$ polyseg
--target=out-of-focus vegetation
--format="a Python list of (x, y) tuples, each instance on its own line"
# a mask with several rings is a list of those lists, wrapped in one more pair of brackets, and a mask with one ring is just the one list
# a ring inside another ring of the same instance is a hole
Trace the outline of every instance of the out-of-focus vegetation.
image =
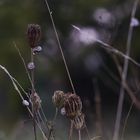
[[(126, 42), (133, 0), (82, 0), (49, 0), (49, 2), (60, 39), (72, 78), (77, 93), (82, 99), (88, 127), (92, 136), (96, 135), (95, 132), (96, 125), (95, 100), (94, 96), (96, 86), (93, 81), (97, 81), (101, 96), (103, 132), (105, 133), (105, 138), (110, 139), (112, 135), (116, 113), (120, 82), (115, 81), (114, 74), (120, 81), (119, 73), (110, 53), (101, 48), (100, 47), (95, 38), (97, 38), (107, 43), (124, 52), (125, 52)], [(26, 74), (24, 67), (16, 49), (15, 48), (13, 42), (16, 42), (17, 46), (20, 50), (27, 64), (30, 59), (30, 48), (29, 48), (26, 36), (27, 24), (34, 23), (40, 24), (42, 31), (42, 36), (40, 44), (44, 50), (39, 55), (35, 56), (36, 69), (35, 72), (35, 85), (39, 94), (41, 97), (44, 110), (47, 117), (50, 118), (54, 115), (55, 109), (52, 104), (51, 98), (54, 91), (59, 89), (67, 92), (72, 90), (71, 89), (69, 82), (56, 40), (48, 12), (44, 0), (26, 0), (22, 1), (16, 0), (0, 0), (0, 64), (6, 67), (11, 74), (19, 81), (26, 91), (30, 91), (31, 87)], [(9, 79), (4, 72), (0, 71), (0, 139), (5, 140), (7, 136), (10, 139), (19, 139), (18, 137), (23, 136), (23, 139), (27, 139), (24, 134), (25, 133), (29, 140), (32, 134), (30, 123), (30, 118), (19, 97), (15, 91)], [(140, 138), (139, 131), (140, 126), (139, 121), (140, 114), (138, 109), (134, 106), (130, 115), (126, 130), (126, 140), (136, 140)], [(134, 92), (138, 83), (139, 86), (139, 68), (131, 63), (130, 62), (127, 82)], [(139, 52), (140, 53), (139, 45), (140, 27), (134, 28), (132, 43), (131, 55), (136, 61), (140, 62)], [(57, 120), (57, 126), (58, 130), (56, 133), (60, 139), (66, 139), (67, 131), (62, 133), (60, 127), (69, 129), (66, 121), (63, 125), (62, 123), (62, 118), (60, 115)], [(124, 121), (132, 100), (126, 94), (123, 117)], [(140, 19), (139, 9), (139, 5), (136, 14), (136, 18)], [(121, 56), (119, 60), (122, 65), (123, 63), (123, 59)], [(26, 124), (20, 124), (23, 120), (27, 120)], [(83, 32), (79, 34), (77, 27)], [(137, 89), (137, 95), (139, 99), (139, 89)], [(19, 131), (23, 129), (23, 134)]]

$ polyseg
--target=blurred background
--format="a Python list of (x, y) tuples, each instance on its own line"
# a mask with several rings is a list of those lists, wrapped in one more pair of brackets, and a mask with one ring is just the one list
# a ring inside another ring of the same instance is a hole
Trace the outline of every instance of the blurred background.
[[(134, 0), (59, 0), (48, 0), (54, 19), (61, 43), (71, 76), (73, 82), (77, 93), (81, 98), (83, 102), (83, 112), (85, 113), (87, 126), (92, 137), (102, 134), (104, 140), (111, 140), (113, 132), (115, 120), (121, 80), (120, 74), (115, 60), (119, 61), (119, 65), (122, 69), (124, 59), (121, 57), (107, 51), (100, 46), (103, 46), (96, 41), (99, 40), (104, 42), (125, 53), (126, 45), (131, 13), (134, 1)], [(0, 0), (0, 64), (6, 67), (9, 72), (15, 77), (27, 92), (29, 92), (31, 88), (29, 81), (22, 62), (13, 43), (15, 41), (27, 65), (30, 60), (30, 48), (28, 44), (26, 33), (28, 24), (39, 24), (42, 29), (42, 36), (39, 44), (43, 49), (41, 53), (35, 55), (35, 86), (42, 100), (42, 105), (48, 120), (51, 120), (55, 112), (55, 108), (52, 103), (52, 96), (55, 90), (62, 90), (67, 93), (72, 91), (56, 39), (48, 11), (46, 6), (44, 0), (26, 0), (22, 1), (18, 0)], [(15, 90), (8, 76), (0, 69), (0, 140), (15, 140), (19, 139), (24, 140), (33, 139), (33, 132), (30, 117), (19, 96)], [(137, 105), (133, 105), (126, 127), (124, 138), (128, 140), (136, 140), (140, 139), (140, 125), (139, 121), (140, 117), (139, 107)], [(139, 91), (140, 76), (139, 72), (140, 68), (129, 62), (129, 67), (127, 81), (128, 86), (139, 101), (140, 89)], [(69, 121), (59, 113), (56, 125), (56, 134), (57, 140), (67, 139), (69, 128)], [(140, 34), (140, 27), (138, 26), (133, 28), (134, 30), (131, 45), (131, 57), (138, 62), (140, 62), (140, 50), (139, 46), (140, 42), (139, 38)], [(123, 109), (121, 127), (121, 132), (124, 125), (124, 121), (132, 103), (131, 98), (126, 91)], [(140, 18), (140, 5), (138, 5), (136, 17), (138, 21)]]

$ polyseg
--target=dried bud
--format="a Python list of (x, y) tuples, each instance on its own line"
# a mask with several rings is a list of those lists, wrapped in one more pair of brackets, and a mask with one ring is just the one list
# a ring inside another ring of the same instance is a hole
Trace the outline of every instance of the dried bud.
[(41, 100), (37, 93), (35, 92), (36, 93), (32, 93), (30, 97), (30, 98), (33, 108), (34, 111), (37, 112), (41, 106)]
[(78, 95), (70, 93), (69, 93), (65, 95), (64, 107), (66, 112), (66, 116), (71, 119), (73, 119), (81, 113), (82, 107), (82, 103), (80, 97)]
[(79, 130), (83, 128), (84, 128), (85, 124), (85, 115), (82, 113), (80, 114), (74, 118), (73, 123), (75, 128)]
[(27, 30), (27, 35), (30, 47), (33, 48), (35, 48), (40, 40), (41, 34), (41, 29), (39, 25), (35, 24), (29, 24)]
[(61, 108), (63, 106), (64, 102), (64, 92), (59, 90), (57, 91), (55, 91), (53, 96), (52, 99), (53, 103), (57, 108)]

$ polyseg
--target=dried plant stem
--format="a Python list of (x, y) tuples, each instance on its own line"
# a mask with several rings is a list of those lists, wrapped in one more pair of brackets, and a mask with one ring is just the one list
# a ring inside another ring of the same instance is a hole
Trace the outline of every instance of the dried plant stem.
[(35, 119), (36, 121), (36, 115), (34, 111), (33, 113), (33, 124), (34, 136), (35, 140), (37, 140), (37, 133), (36, 130), (37, 132), (36, 128), (36, 124)]
[(100, 40), (96, 40), (100, 45), (101, 43), (100, 47), (113, 53), (122, 57), (127, 60), (128, 60), (137, 66), (140, 67), (140, 63), (137, 62), (129, 56), (118, 50), (114, 48), (110, 45)]
[(50, 140), (52, 133), (53, 130), (51, 129), (50, 128), (48, 136), (48, 140)]
[(57, 117), (58, 113), (58, 108), (56, 108), (54, 118), (53, 119), (53, 123), (54, 123)]
[(54, 124), (56, 120), (56, 118), (58, 114), (58, 108), (56, 108), (55, 113), (53, 120), (50, 125), (51, 125), (49, 129), (49, 133), (48, 140), (51, 138), (54, 139), (53, 133), (54, 131), (54, 127), (53, 129), (54, 125)]
[(42, 124), (46, 130), (49, 129), (48, 125), (46, 123), (43, 119), (39, 110), (38, 113), (37, 113), (40, 120), (41, 120)]
[[(30, 75), (28, 70), (24, 59), (18, 47), (17, 48), (17, 44), (13, 41), (13, 44), (16, 49), (17, 50), (20, 57), (24, 66), (26, 72), (30, 83), (33, 90), (36, 92), (35, 88)], [(40, 109), (43, 116), (43, 118), (42, 117), (39, 111), (39, 116), (43, 124), (45, 125), (46, 122), (47, 124), (47, 119), (45, 115), (43, 110), (42, 105), (41, 105)], [(13, 79), (18, 85), (28, 98), (29, 99), (30, 98), (28, 94), (21, 86), (16, 79)], [(44, 121), (43, 119), (44, 118)]]
[(42, 114), (46, 124), (48, 121), (44, 112), (42, 107), (41, 105), (40, 111)]
[(126, 117), (123, 128), (122, 133), (120, 140), (123, 140), (125, 131), (126, 130), (126, 126), (131, 112), (134, 104), (132, 100), (132, 102), (130, 106), (129, 110)]
[(69, 140), (72, 140), (73, 128), (73, 120), (71, 120), (71, 122), (69, 134)]
[[(15, 79), (17, 81), (8, 71), (6, 68), (1, 65), (0, 64), (0, 69), (2, 69), (8, 76), (12, 82), (14, 88), (17, 92), (22, 100), (23, 101), (24, 101), (24, 97), (22, 96), (21, 92), (16, 84)], [(39, 124), (38, 125), (37, 121), (35, 121), (43, 136), (44, 140), (48, 140), (43, 131)], [(26, 106), (26, 107), (32, 118), (33, 118), (33, 116), (32, 112), (28, 106)], [(22, 87), (21, 85), (19, 86)], [(18, 82), (18, 84), (19, 84), (19, 83)], [(22, 89), (23, 89), (24, 88), (22, 88)]]
[[(34, 106), (32, 105), (33, 121), (33, 125), (34, 135), (35, 140), (37, 140), (37, 136), (36, 127), (35, 119), (36, 121), (36, 113), (34, 109)], [(35, 92), (34, 88), (35, 90), (34, 86), (35, 88), (34, 83), (34, 69), (35, 68), (31, 69), (31, 76), (32, 86), (33, 84), (31, 94), (34, 94)], [(34, 65), (34, 60), (33, 51), (31, 48), (31, 61)]]
[(77, 140), (81, 140), (81, 130), (78, 130), (78, 135), (79, 139)]
[(91, 138), (86, 124), (85, 125), (85, 129), (87, 134), (88, 140), (91, 140)]
[[(125, 57), (124, 61), (124, 65), (122, 75), (122, 80), (121, 84), (120, 93), (118, 105), (116, 118), (114, 132), (113, 136), (113, 140), (118, 140), (119, 138), (120, 123), (121, 119), (123, 105), (124, 95), (124, 86), (123, 86), (127, 76), (127, 72), (128, 68), (129, 59), (126, 59)], [(128, 35), (127, 42), (126, 56), (128, 56), (129, 58), (130, 53), (131, 43), (133, 28), (133, 26), (131, 26), (131, 21), (130, 22)], [(133, 9), (132, 10), (131, 19), (132, 21), (132, 19), (135, 15), (136, 10), (138, 2), (138, 0), (136, 0), (134, 3)]]
[(17, 48), (17, 44), (13, 41), (13, 44), (17, 51), (21, 59), (26, 72), (30, 83), (32, 87), (32, 90), (33, 88), (35, 92), (35, 88), (33, 82), (32, 84), (32, 80), (28, 70), (24, 59), (18, 47)]
[[(17, 50), (20, 57), (24, 66), (26, 72), (30, 83), (32, 88), (32, 91), (36, 92), (33, 81), (35, 80), (32, 81), (33, 78), (34, 80), (34, 76), (32, 73), (32, 79), (31, 77), (28, 70), (24, 59), (20, 51), (15, 42), (13, 42), (14, 45), (16, 49)], [(47, 124), (47, 119), (42, 108), (42, 104), (39, 112), (38, 110), (38, 115), (40, 120), (41, 120), (44, 127), (45, 128), (46, 128), (46, 131), (48, 127), (49, 130), (49, 128)], [(30, 98), (28, 94), (20, 85), (16, 79), (13, 79), (18, 85), (24, 93), (25, 93), (29, 100), (29, 98)], [(34, 61), (33, 55), (32, 54), (33, 54), (31, 49), (31, 62), (32, 61)], [(34, 131), (36, 131), (35, 128), (36, 130), (35, 126), (36, 128), (35, 124), (35, 120), (33, 118), (33, 124), (35, 127), (34, 126)], [(40, 113), (40, 110), (43, 116), (43, 118), (42, 117)], [(44, 121), (43, 119), (44, 118)], [(41, 125), (40, 126), (41, 128)], [(47, 126), (47, 128), (46, 127)]]
[[(135, 106), (136, 107), (139, 109), (140, 109), (140, 102), (138, 98), (137, 99), (133, 91), (131, 90), (126, 81), (124, 81), (123, 85), (126, 91), (126, 92), (131, 99), (133, 103)], [(106, 66), (104, 66), (105, 69), (113, 79), (114, 80), (119, 84), (120, 84), (120, 81), (118, 77)], [(115, 55), (112, 56), (114, 57), (112, 57), (114, 61), (117, 66), (118, 71), (120, 76), (121, 76), (122, 70), (122, 69)]]
[[(34, 83), (34, 67), (31, 71), (31, 80), (33, 85), (32, 90), (32, 92), (36, 92), (33, 90), (35, 89), (34, 86), (35, 88)], [(34, 62), (34, 58), (33, 51), (31, 48), (31, 62), (35, 63)]]
[(74, 94), (76, 94), (75, 88), (71, 77), (67, 63), (65, 58), (64, 53), (62, 49), (62, 48), (59, 38), (56, 28), (52, 14), (52, 11), (51, 11), (47, 0), (45, 0), (46, 5), (49, 13), (52, 24), (55, 34), (59, 49), (60, 49), (61, 54), (65, 67), (69, 80)]
[(95, 98), (94, 96), (95, 100), (96, 116), (96, 127), (97, 135), (103, 136), (102, 135), (102, 121), (101, 106), (101, 100), (100, 93), (97, 81), (96, 79), (93, 79), (93, 83), (95, 90)]

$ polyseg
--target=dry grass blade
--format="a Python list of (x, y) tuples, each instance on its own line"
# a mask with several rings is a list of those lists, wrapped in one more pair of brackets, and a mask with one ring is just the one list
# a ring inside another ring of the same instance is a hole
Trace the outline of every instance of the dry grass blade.
[(20, 51), (15, 42), (13, 42), (13, 44), (17, 51), (21, 59), (24, 66), (26, 72), (31, 85), (34, 90), (35, 90), (34, 85), (31, 79), (28, 69), (27, 69), (25, 61)]
[(74, 94), (76, 94), (75, 88), (70, 74), (66, 60), (64, 54), (61, 44), (59, 38), (56, 28), (52, 14), (52, 12), (51, 11), (47, 0), (45, 0), (46, 5), (51, 19), (52, 24), (55, 34), (59, 49), (60, 49), (61, 54), (64, 64), (68, 77), (72, 88)]
[(120, 140), (123, 140), (124, 139), (124, 135), (126, 128), (127, 123), (131, 112), (133, 107), (134, 103), (132, 102), (126, 117), (123, 128), (122, 133)]
[[(15, 81), (15, 79), (8, 71), (4, 66), (0, 65), (0, 69), (2, 69), (8, 76), (12, 82), (13, 86), (19, 95), (23, 102), (24, 100), (24, 99)], [(36, 123), (41, 132), (43, 136), (44, 140), (48, 140), (43, 131), (39, 124), (38, 124), (36, 120)], [(28, 112), (29, 110), (29, 112), (31, 116), (32, 118), (33, 116), (33, 115), (29, 107), (27, 106), (26, 105)], [(19, 83), (17, 83), (21, 86), (19, 87), (22, 87)], [(16, 79), (16, 81), (17, 81), (17, 80)]]

